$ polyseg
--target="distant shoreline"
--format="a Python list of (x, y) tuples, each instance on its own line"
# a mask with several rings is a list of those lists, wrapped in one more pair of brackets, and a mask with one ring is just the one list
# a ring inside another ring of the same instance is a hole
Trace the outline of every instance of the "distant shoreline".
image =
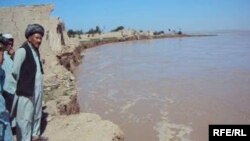
[(163, 35), (148, 35), (150, 36), (141, 35), (137, 36), (139, 35), (130, 36), (123, 38), (115, 37), (102, 38), (98, 37), (96, 38), (92, 38), (88, 40), (84, 41), (80, 41), (80, 47), (83, 47), (83, 49), (86, 49), (102, 45), (111, 43), (122, 42), (130, 41), (143, 40), (161, 39), (166, 38), (176, 38), (193, 37), (197, 37), (214, 36), (219, 36), (216, 34), (199, 34), (195, 35), (187, 34), (180, 34), (182, 35), (174, 34), (175, 35), (169, 34), (165, 34)]

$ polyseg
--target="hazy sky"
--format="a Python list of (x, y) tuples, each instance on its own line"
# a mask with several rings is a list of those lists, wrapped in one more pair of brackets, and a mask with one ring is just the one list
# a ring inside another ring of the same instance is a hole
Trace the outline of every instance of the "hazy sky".
[(56, 7), (52, 15), (61, 17), (66, 24), (66, 28), (80, 29), (87, 30), (98, 25), (106, 31), (108, 31), (120, 25), (130, 28), (146, 30), (167, 30), (168, 28), (175, 29), (181, 28), (184, 31), (208, 31), (232, 29), (250, 30), (250, 0), (0, 0), (0, 6), (2, 7), (19, 5), (23, 4), (27, 5), (36, 4), (47, 4), (52, 3)]

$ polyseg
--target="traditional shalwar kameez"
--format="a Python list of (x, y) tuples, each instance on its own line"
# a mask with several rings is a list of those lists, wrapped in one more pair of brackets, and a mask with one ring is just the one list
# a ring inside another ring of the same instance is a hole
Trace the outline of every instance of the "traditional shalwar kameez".
[[(15, 85), (15, 80), (12, 76), (11, 73), (13, 65), (13, 61), (7, 51), (4, 51), (4, 60), (2, 66), (2, 68), (5, 72), (5, 79), (3, 87), (3, 94), (10, 95), (6, 97), (9, 97), (9, 101), (5, 101), (6, 103), (6, 107), (9, 111), (10, 112), (12, 111), (10, 110), (12, 106), (13, 99), (10, 99), (11, 98), (13, 98), (15, 93), (16, 83)], [(14, 117), (13, 117), (11, 122), (11, 126), (14, 127), (16, 127), (16, 121)]]
[[(40, 58), (38, 54), (32, 46), (28, 43), (29, 46), (32, 52), (36, 65), (35, 83), (34, 88), (34, 92), (33, 96), (21, 96), (15, 95), (14, 103), (13, 106), (17, 106), (16, 112), (17, 128), (17, 137), (18, 141), (31, 141), (32, 137), (41, 135), (40, 134), (40, 126), (42, 114), (42, 108), (43, 86), (43, 78), (41, 70), (40, 62)], [(16, 76), (17, 81), (18, 81), (20, 73), (21, 65), (23, 64), (26, 54), (26, 52), (24, 48), (20, 48), (16, 51), (14, 59), (13, 71), (12, 72), (14, 76)]]

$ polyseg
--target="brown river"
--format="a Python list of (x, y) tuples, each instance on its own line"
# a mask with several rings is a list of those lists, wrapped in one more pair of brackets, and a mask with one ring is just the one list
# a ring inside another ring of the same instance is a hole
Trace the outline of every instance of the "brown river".
[(125, 132), (125, 141), (208, 141), (208, 125), (213, 124), (250, 124), (250, 32), (237, 33), (222, 33), (217, 36), (162, 39), (135, 41), (109, 44), (85, 50), (83, 53), (84, 57), (83, 64), (80, 65), (76, 73), (79, 93), (78, 98), (82, 112), (97, 113), (103, 118), (111, 121), (118, 125)]

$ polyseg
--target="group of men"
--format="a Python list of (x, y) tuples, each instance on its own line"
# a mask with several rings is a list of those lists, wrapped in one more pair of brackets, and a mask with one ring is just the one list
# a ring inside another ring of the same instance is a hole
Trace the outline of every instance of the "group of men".
[(14, 39), (11, 34), (2, 34), (0, 37), (0, 141), (14, 141), (14, 134), (16, 134), (16, 141), (42, 141), (49, 140), (41, 135), (40, 129), (42, 114), (43, 83), (43, 73), (44, 73), (39, 51), (39, 48), (41, 44), (44, 33), (44, 27), (38, 24), (29, 24), (25, 31), (25, 36), (27, 40), (23, 44), (23, 45), (15, 51), (13, 47), (14, 43)]

